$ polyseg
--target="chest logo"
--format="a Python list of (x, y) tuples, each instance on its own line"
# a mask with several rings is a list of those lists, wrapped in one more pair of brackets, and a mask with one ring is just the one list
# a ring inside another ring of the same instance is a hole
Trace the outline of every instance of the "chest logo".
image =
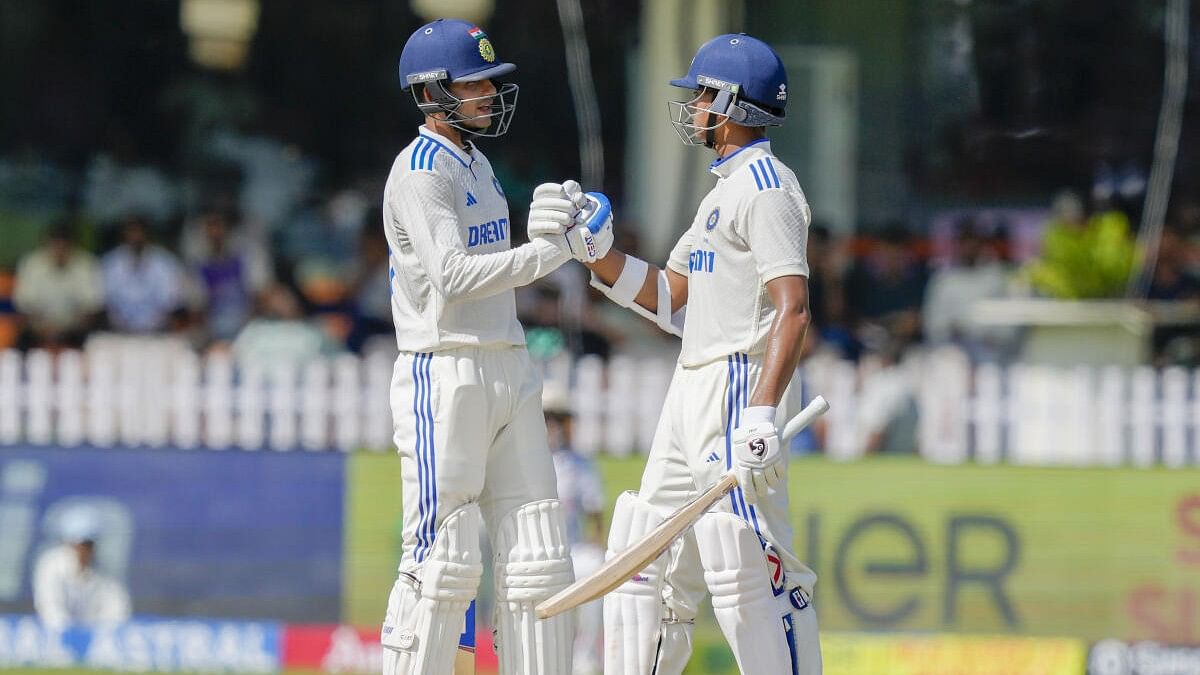
[(705, 227), (707, 231), (712, 231), (717, 226), (720, 216), (719, 206), (710, 213), (706, 221)]
[(506, 196), (502, 188), (500, 183), (497, 178), (493, 176), (492, 179), (492, 183), (494, 187), (497, 192), (502, 198)]
[(467, 234), (467, 244), (468, 248), (495, 243), (507, 240), (509, 236), (509, 225), (507, 217), (477, 225), (469, 226)]
[(474, 196), (469, 190), (466, 195), (466, 206), (470, 207), (476, 204), (478, 200)]

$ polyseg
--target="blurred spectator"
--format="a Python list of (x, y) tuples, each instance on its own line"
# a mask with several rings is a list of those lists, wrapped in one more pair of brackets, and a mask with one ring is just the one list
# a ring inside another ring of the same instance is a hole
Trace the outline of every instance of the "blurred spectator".
[(864, 454), (887, 453), (913, 453), (916, 449), (916, 435), (918, 414), (915, 394), (912, 389), (914, 378), (900, 366), (904, 347), (900, 341), (893, 341), (878, 352), (878, 364), (868, 364), (867, 370), (872, 371), (870, 377), (864, 377), (858, 403), (857, 429)]
[(104, 303), (104, 282), (98, 262), (92, 254), (77, 247), (69, 225), (61, 224), (51, 230), (45, 244), (24, 257), (18, 267), (14, 300), (16, 308), (24, 317), (24, 331), (20, 342), (23, 347), (62, 348), (80, 348), (87, 333), (97, 325)]
[(843, 242), (836, 241), (825, 226), (816, 223), (809, 229), (808, 256), (811, 273), (808, 281), (809, 293), (809, 309), (812, 319), (812, 326), (806, 336), (806, 354), (821, 346), (828, 346), (844, 358), (857, 359), (861, 347), (847, 323), (845, 287), (846, 267), (846, 255)]
[(271, 282), (273, 277), (271, 262), (262, 246), (254, 239), (234, 230), (230, 213), (224, 208), (212, 208), (201, 216), (198, 227), (185, 234), (185, 255), (196, 277), (204, 302), (207, 330), (211, 339), (220, 342), (232, 340), (251, 316), (258, 296)]
[(320, 329), (305, 320), (300, 304), (292, 292), (281, 284), (273, 284), (260, 295), (259, 303), (261, 307), (259, 315), (248, 323), (237, 335), (232, 348), (236, 359), (243, 364), (252, 364), (269, 369), (274, 366), (285, 365), (298, 366), (335, 350)]
[[(594, 572), (604, 560), (604, 521), (605, 495), (599, 473), (594, 463), (574, 450), (572, 443), (573, 412), (567, 387), (553, 380), (547, 380), (544, 385), (542, 399), (549, 442), (556, 472), (559, 500), (562, 505), (576, 578), (582, 578)], [(600, 675), (603, 668), (602, 645), (603, 605), (598, 599), (578, 609), (573, 675)]]
[[(1147, 297), (1152, 300), (1191, 304), (1200, 307), (1200, 279), (1188, 264), (1194, 253), (1194, 247), (1176, 227), (1168, 227), (1163, 230), (1156, 262)], [(1194, 367), (1200, 363), (1200, 339), (1194, 323), (1187, 322), (1180, 324), (1171, 323), (1157, 326), (1154, 332), (1153, 341), (1156, 366), (1176, 365)]]
[(394, 330), (391, 308), (389, 249), (385, 238), (379, 228), (367, 228), (360, 238), (358, 261), (354, 268), (358, 275), (351, 285), (353, 312), (353, 324), (351, 332), (347, 339), (347, 345), (352, 351), (359, 352), (368, 339), (377, 335), (391, 336)]
[(1168, 227), (1163, 230), (1159, 246), (1157, 260), (1148, 294), (1148, 299), (1175, 301), (1200, 300), (1200, 281), (1189, 268), (1190, 250), (1191, 246), (1178, 230)]
[(1135, 247), (1127, 215), (1115, 209), (1101, 209), (1087, 218), (1081, 201), (1073, 193), (1062, 193), (1055, 199), (1052, 209), (1053, 215), (1045, 230), (1040, 257), (1028, 266), (1027, 271), (1031, 283), (1037, 291), (1047, 296), (1065, 299), (1116, 298), (1123, 294), (1133, 267)]
[(157, 168), (139, 161), (136, 144), (127, 134), (115, 130), (111, 152), (97, 153), (86, 167), (82, 197), (85, 210), (91, 219), (107, 225), (115, 224), (136, 215), (157, 223), (164, 223), (176, 213), (176, 189), (168, 177)]
[(974, 360), (995, 360), (1003, 341), (1012, 335), (1009, 331), (1000, 332), (971, 324), (972, 307), (980, 300), (1002, 298), (1008, 294), (1009, 272), (991, 242), (979, 233), (973, 220), (966, 219), (957, 227), (954, 262), (934, 272), (928, 285), (923, 311), (923, 330), (928, 341), (935, 345), (950, 343), (957, 344), (967, 350)]
[(53, 630), (61, 630), (69, 626), (94, 626), (124, 622), (129, 619), (131, 610), (128, 592), (120, 583), (95, 569), (95, 553), (99, 527), (94, 514), (88, 511), (72, 511), (65, 516), (61, 524), (61, 543), (43, 553), (36, 561), (33, 576), (33, 592), (35, 609), (42, 624)]
[(146, 220), (134, 216), (125, 222), (122, 229), (123, 243), (103, 257), (102, 262), (107, 313), (110, 327), (118, 332), (141, 333), (159, 332), (168, 328), (173, 314), (183, 309), (185, 304), (185, 280), (182, 267), (175, 256), (162, 247), (150, 242)]
[(919, 265), (911, 246), (911, 236), (902, 224), (895, 223), (886, 227), (867, 255), (856, 263), (848, 275), (846, 295), (848, 306), (857, 311), (859, 320), (856, 330), (861, 340), (871, 349), (880, 350), (893, 337), (905, 343), (915, 340), (920, 334), (920, 309), (923, 301), (926, 278), (923, 267)]

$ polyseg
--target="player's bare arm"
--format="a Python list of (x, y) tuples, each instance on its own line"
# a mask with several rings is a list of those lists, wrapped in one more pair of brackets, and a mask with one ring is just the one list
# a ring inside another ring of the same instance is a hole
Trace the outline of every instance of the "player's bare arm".
[(776, 310), (771, 327), (759, 381), (749, 401), (750, 406), (778, 406), (800, 360), (805, 336), (810, 322), (807, 279), (803, 276), (789, 275), (774, 279), (766, 283), (766, 290)]

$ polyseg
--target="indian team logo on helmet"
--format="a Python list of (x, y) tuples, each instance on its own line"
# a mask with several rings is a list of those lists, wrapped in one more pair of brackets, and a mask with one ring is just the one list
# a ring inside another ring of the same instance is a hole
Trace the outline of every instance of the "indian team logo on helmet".
[(479, 40), (478, 46), (481, 57), (486, 61), (490, 63), (495, 61), (495, 56), (494, 49), (489, 40), (486, 37)]
[(709, 231), (713, 230), (718, 224), (720, 215), (719, 207), (713, 209), (713, 210), (708, 217), (706, 223), (706, 230)]

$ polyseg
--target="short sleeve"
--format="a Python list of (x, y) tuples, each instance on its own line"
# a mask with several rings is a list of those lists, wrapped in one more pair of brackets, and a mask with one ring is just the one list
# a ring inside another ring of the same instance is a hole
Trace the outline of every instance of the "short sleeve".
[(764, 283), (779, 277), (795, 275), (808, 277), (810, 271), (807, 259), (807, 240), (810, 210), (803, 194), (783, 189), (771, 189), (756, 193), (747, 206), (744, 222), (746, 240), (754, 257), (758, 274)]
[(689, 259), (692, 251), (693, 243), (693, 233), (690, 227), (683, 234), (677, 242), (671, 252), (667, 262), (667, 268), (680, 274), (686, 276), (689, 274)]

